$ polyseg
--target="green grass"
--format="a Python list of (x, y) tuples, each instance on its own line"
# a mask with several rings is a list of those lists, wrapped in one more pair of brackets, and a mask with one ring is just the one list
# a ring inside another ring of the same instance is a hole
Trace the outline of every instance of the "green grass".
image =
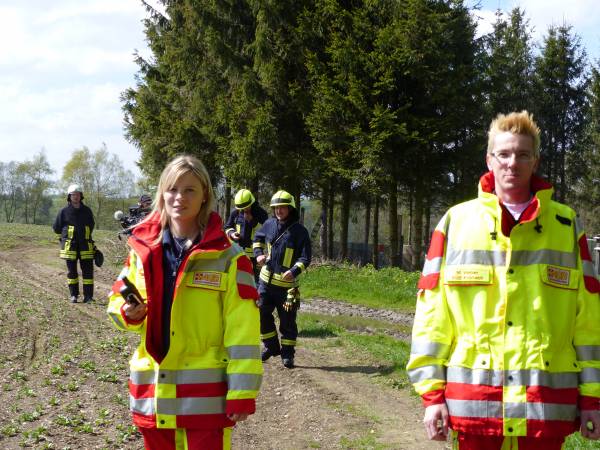
[(565, 443), (564, 450), (585, 450), (600, 449), (600, 441), (591, 441), (582, 437), (579, 433), (576, 433), (570, 436), (569, 436)]
[(303, 276), (301, 290), (304, 298), (319, 297), (338, 300), (370, 307), (404, 311), (413, 310), (416, 296), (416, 285), (419, 278), (419, 272), (408, 272), (395, 268), (385, 268), (377, 270), (370, 265), (360, 267), (348, 264), (323, 264), (311, 266)]
[[(377, 366), (376, 371), (382, 375), (393, 387), (400, 388), (408, 387), (409, 384), (405, 369), (410, 352), (410, 347), (408, 343), (401, 341), (377, 331), (372, 334), (365, 334), (352, 330), (360, 330), (361, 318), (339, 316), (333, 317), (309, 313), (305, 313), (298, 316), (298, 323), (301, 337), (328, 338), (328, 342), (317, 345), (338, 346), (342, 347), (347, 351), (349, 356), (356, 357), (360, 355), (365, 355), (369, 365)], [(344, 320), (345, 326), (340, 326), (339, 320)], [(380, 330), (385, 326), (382, 324)]]

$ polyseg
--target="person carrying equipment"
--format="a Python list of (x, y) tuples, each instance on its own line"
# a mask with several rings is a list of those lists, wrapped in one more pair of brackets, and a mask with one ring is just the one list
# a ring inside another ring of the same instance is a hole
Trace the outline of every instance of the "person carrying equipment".
[[(281, 190), (273, 195), (270, 204), (275, 216), (268, 219), (256, 234), (253, 246), (257, 263), (261, 268), (259, 279), (259, 296), (261, 335), (264, 347), (261, 360), (266, 361), (272, 356), (281, 355), (283, 365), (287, 368), (293, 368), (296, 342), (298, 332), (296, 320), (300, 299), (298, 284), (298, 276), (309, 266), (311, 259), (311, 244), (309, 234), (305, 227), (298, 222), (299, 218), (294, 199), (288, 192)], [(273, 313), (276, 308), (280, 322), (281, 344), (278, 338)]]
[(91, 237), (95, 224), (93, 214), (90, 208), (83, 204), (83, 190), (79, 184), (71, 184), (67, 190), (67, 199), (68, 205), (59, 211), (52, 227), (55, 233), (60, 234), (61, 249), (60, 258), (65, 259), (68, 271), (67, 278), (71, 303), (77, 303), (79, 295), (79, 276), (77, 268), (77, 261), (79, 260), (82, 274), (83, 290), (84, 297), (83, 302), (87, 303), (93, 301), (94, 283), (93, 267), (94, 263), (94, 242)]
[(225, 232), (230, 239), (240, 245), (251, 260), (253, 264), (255, 282), (258, 283), (258, 276), (259, 272), (252, 246), (256, 231), (268, 218), (267, 212), (260, 206), (251, 192), (246, 189), (240, 189), (236, 194), (234, 200), (235, 209), (231, 211), (229, 218), (225, 225)]
[(139, 344), (130, 361), (129, 403), (134, 423), (142, 434), (146, 450), (183, 449), (231, 449), (231, 428), (255, 412), (255, 402), (262, 379), (262, 365), (260, 354), (259, 311), (255, 302), (258, 298), (250, 261), (238, 245), (232, 245), (223, 231), (221, 218), (214, 210), (215, 198), (209, 175), (204, 165), (195, 156), (181, 155), (169, 162), (160, 176), (153, 211), (133, 229), (127, 243), (131, 248), (125, 266), (113, 286), (107, 311), (111, 320), (119, 330), (136, 333), (140, 336)]

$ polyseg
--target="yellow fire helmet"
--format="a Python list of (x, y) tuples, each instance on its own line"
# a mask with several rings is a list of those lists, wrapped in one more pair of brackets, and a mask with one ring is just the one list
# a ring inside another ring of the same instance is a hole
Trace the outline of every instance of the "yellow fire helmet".
[(271, 198), (270, 207), (281, 206), (287, 206), (291, 207), (295, 209), (295, 201), (293, 196), (284, 190), (280, 190), (275, 193)]
[(235, 196), (234, 202), (236, 210), (242, 210), (251, 206), (255, 201), (253, 194), (249, 190), (245, 189), (240, 189)]

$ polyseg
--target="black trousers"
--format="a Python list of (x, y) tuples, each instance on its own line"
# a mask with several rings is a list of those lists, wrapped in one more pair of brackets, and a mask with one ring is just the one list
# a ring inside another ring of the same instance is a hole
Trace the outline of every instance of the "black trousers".
[[(287, 311), (282, 307), (287, 297), (287, 289), (274, 286), (268, 285), (261, 280), (259, 286), (260, 328), (262, 341), (265, 347), (273, 354), (281, 354), (281, 358), (293, 358), (295, 353), (295, 348), (298, 331), (296, 320), (297, 316), (297, 310)], [(273, 314), (276, 309), (279, 319), (279, 331), (281, 335), (281, 344), (279, 340)]]
[(77, 265), (78, 260), (81, 268), (84, 298), (93, 298), (94, 287), (93, 276), (93, 259), (82, 259), (78, 257), (76, 260), (66, 259), (67, 271), (67, 278), (70, 296), (79, 296), (79, 277)]

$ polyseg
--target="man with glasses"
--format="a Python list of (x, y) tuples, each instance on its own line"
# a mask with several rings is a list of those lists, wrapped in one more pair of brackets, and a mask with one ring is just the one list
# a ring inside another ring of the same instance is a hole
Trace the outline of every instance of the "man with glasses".
[(600, 284), (594, 273), (585, 235), (574, 211), (567, 206), (552, 200), (553, 186), (534, 174), (539, 164), (540, 131), (528, 111), (498, 116), (490, 125), (486, 161), (489, 172), (480, 178), (478, 198), (452, 207), (442, 218), (434, 231), (419, 286), (408, 374), (425, 407), (424, 425), (430, 440), (445, 440), (451, 428), (453, 448), (463, 450), (485, 449), (560, 450), (566, 436), (580, 429), (582, 435), (590, 439), (600, 439)]

